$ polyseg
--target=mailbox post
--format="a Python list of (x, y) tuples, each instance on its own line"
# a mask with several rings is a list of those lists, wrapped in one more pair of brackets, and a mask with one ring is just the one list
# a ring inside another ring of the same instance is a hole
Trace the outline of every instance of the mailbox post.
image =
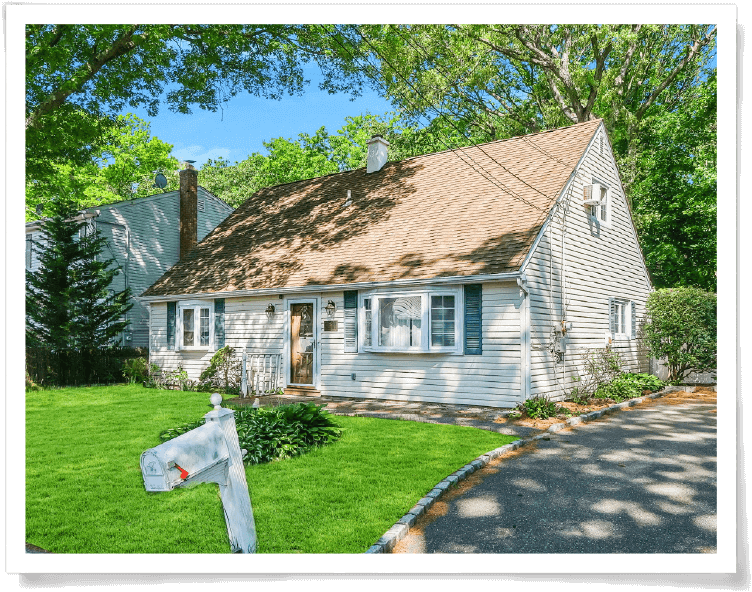
[(184, 487), (195, 483), (210, 482), (218, 483), (220, 491), (231, 549), (235, 553), (256, 553), (256, 533), (249, 493), (242, 460), (245, 452), (240, 450), (233, 410), (220, 407), (222, 396), (215, 392), (210, 399), (215, 408), (204, 416), (207, 423), (141, 454), (141, 467), (146, 490), (152, 492), (170, 491), (176, 487)]

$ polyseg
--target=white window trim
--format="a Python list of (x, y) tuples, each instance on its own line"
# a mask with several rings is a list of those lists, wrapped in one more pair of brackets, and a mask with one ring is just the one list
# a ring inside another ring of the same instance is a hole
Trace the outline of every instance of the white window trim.
[[(359, 293), (358, 308), (358, 351), (377, 353), (391, 353), (428, 354), (439, 353), (460, 355), (464, 352), (464, 308), (463, 291), (460, 287), (401, 291), (375, 290)], [(405, 347), (396, 347), (378, 346), (379, 313), (378, 300), (382, 298), (415, 297), (420, 295), (422, 312), (421, 321), (421, 327), (426, 327), (425, 331), (421, 329), (421, 346)], [(430, 296), (452, 295), (455, 299), (455, 346), (431, 346)], [(372, 322), (371, 327), (371, 345), (365, 345), (366, 328), (364, 301), (371, 299)]]
[[(632, 306), (632, 301), (628, 299), (618, 298), (613, 298), (612, 302), (616, 308), (616, 306), (622, 306), (624, 309), (624, 332), (615, 331), (612, 336), (613, 339), (625, 340), (632, 339), (632, 320), (631, 316)], [(611, 313), (609, 309), (609, 325), (610, 323), (610, 315)], [(618, 324), (619, 315), (616, 314)]]
[(590, 218), (598, 224), (610, 228), (612, 224), (612, 193), (611, 186), (599, 178), (593, 177), (591, 183), (594, 184), (599, 184), (601, 188), (605, 189), (605, 199), (606, 215), (603, 220), (600, 215), (600, 209), (604, 206), (591, 206), (589, 214)]
[[(184, 351), (214, 351), (215, 347), (215, 343), (214, 326), (215, 322), (214, 313), (214, 304), (213, 300), (188, 300), (186, 301), (178, 301), (176, 308), (176, 349)], [(183, 310), (188, 309), (194, 309), (194, 333), (197, 339), (200, 329), (200, 308), (209, 308), (209, 344), (204, 346), (200, 345), (186, 346), (183, 343)]]

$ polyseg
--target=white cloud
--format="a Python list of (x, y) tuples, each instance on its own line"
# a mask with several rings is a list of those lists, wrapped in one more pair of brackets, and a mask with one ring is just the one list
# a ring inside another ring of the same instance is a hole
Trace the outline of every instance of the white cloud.
[(191, 160), (195, 161), (194, 167), (200, 168), (210, 159), (216, 159), (221, 158), (229, 159), (230, 149), (218, 147), (205, 150), (203, 146), (199, 145), (192, 145), (173, 149), (172, 155), (180, 161)]

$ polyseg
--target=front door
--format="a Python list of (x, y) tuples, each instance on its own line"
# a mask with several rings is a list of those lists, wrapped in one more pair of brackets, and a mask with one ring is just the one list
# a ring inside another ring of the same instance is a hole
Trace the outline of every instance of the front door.
[(291, 332), (290, 337), (290, 383), (300, 385), (314, 385), (315, 355), (315, 302), (298, 302), (290, 303)]

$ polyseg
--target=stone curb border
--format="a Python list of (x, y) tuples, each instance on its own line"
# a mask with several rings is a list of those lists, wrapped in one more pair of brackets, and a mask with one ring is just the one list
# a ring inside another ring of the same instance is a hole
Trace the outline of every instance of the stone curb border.
[(572, 426), (600, 418), (606, 414), (639, 404), (648, 399), (653, 399), (669, 393), (681, 391), (694, 392), (696, 387), (668, 386), (654, 393), (622, 402), (599, 410), (575, 417), (571, 417), (564, 422), (552, 425), (544, 432), (531, 438), (518, 440), (483, 454), (442, 480), (420, 500), (364, 553), (367, 554), (390, 553), (398, 542), (407, 536), (409, 530), (416, 522), (419, 516), (426, 512), (445, 491), (500, 456), (540, 439), (548, 438), (551, 434)]

